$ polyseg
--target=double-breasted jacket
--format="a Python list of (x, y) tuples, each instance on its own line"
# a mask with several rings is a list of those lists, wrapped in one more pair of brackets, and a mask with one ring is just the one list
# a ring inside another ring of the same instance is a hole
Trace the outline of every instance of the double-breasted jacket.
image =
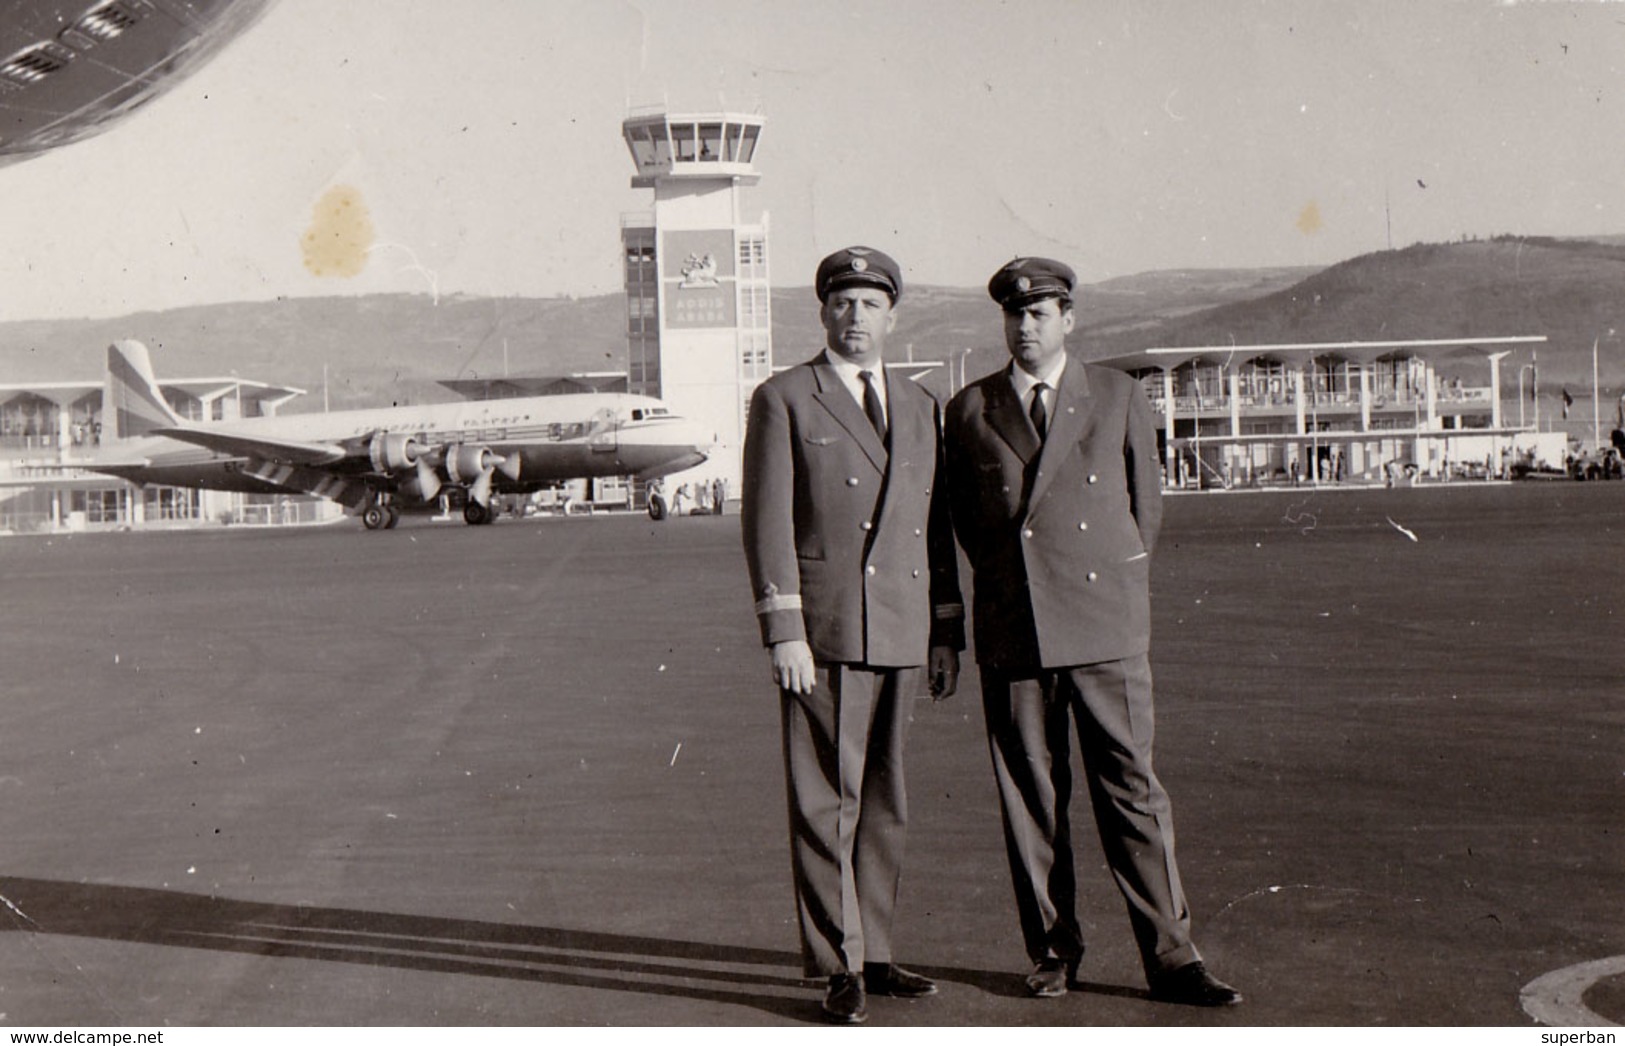
[(1140, 384), (1126, 374), (1070, 357), (1059, 381), (1047, 435), (1041, 442), (1005, 369), (964, 388), (948, 405), (945, 423), (946, 478), (955, 530), (973, 569), (975, 657), (984, 668), (1021, 672), (1111, 661), (1147, 652), (1150, 638), (1149, 559), (1161, 522), (1161, 476), (1153, 413)]
[(756, 389), (751, 400), (743, 460), (742, 525), (746, 557), (763, 643), (805, 638), (817, 660), (902, 668), (925, 664), (930, 646), (963, 647), (963, 612), (948, 504), (940, 483), (942, 410), (934, 395), (914, 382), (887, 375), (888, 437), (884, 442), (824, 356), (774, 375)]

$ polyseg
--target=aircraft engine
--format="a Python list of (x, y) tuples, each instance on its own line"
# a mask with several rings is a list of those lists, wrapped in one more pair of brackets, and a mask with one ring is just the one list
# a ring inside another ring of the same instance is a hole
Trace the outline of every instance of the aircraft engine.
[(445, 467), (448, 477), (455, 483), (467, 486), (470, 498), (481, 505), (489, 505), (493, 471), (506, 464), (506, 459), (484, 446), (457, 444), (446, 449)]
[(389, 474), (394, 474), (415, 466), (421, 457), (421, 447), (411, 436), (401, 433), (376, 432), (369, 443), (369, 456), (375, 470)]
[(406, 495), (425, 502), (434, 498), (442, 485), (431, 451), (427, 451), (413, 438), (405, 434), (379, 432), (374, 435), (369, 445), (369, 455), (375, 470), (394, 476), (411, 472), (402, 482), (400, 488)]

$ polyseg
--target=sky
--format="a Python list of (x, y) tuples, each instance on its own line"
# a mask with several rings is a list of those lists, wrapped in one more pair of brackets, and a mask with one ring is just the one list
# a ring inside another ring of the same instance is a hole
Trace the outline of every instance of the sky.
[[(0, 171), (0, 320), (100, 316), (215, 302), (386, 292), (515, 296), (594, 295), (620, 290), (619, 217), (650, 207), (650, 192), (636, 189), (619, 125), (633, 107), (760, 112), (767, 121), (756, 157), (762, 182), (741, 195), (746, 220), (767, 212), (773, 283), (805, 287), (822, 255), (857, 242), (893, 253), (910, 283), (974, 287), (1018, 253), (1062, 258), (1088, 283), (1159, 269), (1325, 265), (1391, 246), (1502, 234), (1625, 234), (1625, 3), (1434, 0), (1143, 2), (1136, 0), (824, 0), (648, 0), (596, 3), (579, 0), (278, 0), (262, 20), (181, 85), (106, 133)], [(336, 192), (366, 213), (371, 239), (361, 266), (312, 272), (300, 241)]]

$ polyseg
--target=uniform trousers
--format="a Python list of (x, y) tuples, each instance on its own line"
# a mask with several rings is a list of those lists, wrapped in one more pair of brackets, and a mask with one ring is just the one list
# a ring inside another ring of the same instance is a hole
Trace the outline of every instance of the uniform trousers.
[(1151, 670), (1146, 654), (1127, 659), (1031, 673), (1008, 673), (983, 667), (981, 675), (988, 739), (1001, 802), (1007, 849), (1025, 946), (1033, 962), (1052, 957), (1075, 962), (1085, 948), (1076, 912), (1076, 881), (1069, 811), (1072, 787), (1071, 728), (1075, 725), (1092, 807), (1107, 863), (1126, 902), (1135, 939), (1148, 974), (1174, 969), (1201, 957), (1191, 942), (1189, 913), (1176, 864), (1170, 802), (1152, 767), (1153, 719)]
[(792, 862), (805, 973), (809, 978), (861, 971), (864, 963), (891, 962), (891, 928), (900, 880), (907, 814), (903, 756), (914, 696), (921, 682), (922, 668), (883, 668), (818, 662), (811, 695), (780, 690)]

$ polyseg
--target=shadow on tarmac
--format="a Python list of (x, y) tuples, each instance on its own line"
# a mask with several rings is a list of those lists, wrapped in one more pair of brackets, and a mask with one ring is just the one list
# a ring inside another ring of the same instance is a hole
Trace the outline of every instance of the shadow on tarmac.
[[(0, 880), (0, 902), (8, 911), (0, 929), (34, 933), (488, 977), (745, 1006), (789, 1021), (817, 1021), (820, 982), (781, 972), (800, 969), (799, 954), (774, 950), (448, 918), (243, 901), (166, 890), (9, 877)], [(1025, 996), (1021, 974), (924, 966), (920, 970), (937, 979), (964, 984), (1001, 998)], [(1085, 983), (1078, 990), (1103, 995), (1143, 998), (1144, 992), (1117, 986)]]

